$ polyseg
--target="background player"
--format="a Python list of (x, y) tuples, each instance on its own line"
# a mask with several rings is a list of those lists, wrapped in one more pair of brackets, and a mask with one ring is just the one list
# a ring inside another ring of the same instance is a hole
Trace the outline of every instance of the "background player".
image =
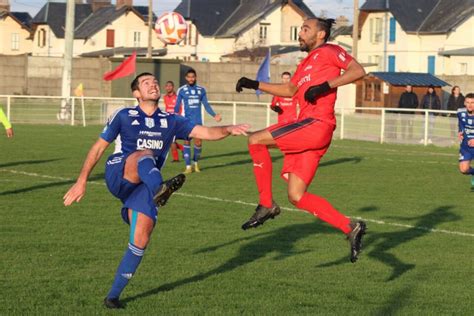
[[(187, 84), (179, 88), (178, 92), (178, 96), (175, 107), (175, 112), (178, 112), (182, 102), (183, 103), (184, 111), (184, 116), (194, 123), (202, 126), (202, 115), (201, 106), (203, 105), (207, 112), (218, 122), (220, 122), (221, 118), (220, 114), (216, 114), (211, 107), (208, 101), (205, 89), (196, 83), (197, 77), (196, 71), (193, 69), (189, 69), (184, 76)], [(183, 154), (186, 166), (184, 173), (190, 173), (194, 170), (191, 165), (191, 141), (187, 139), (184, 143), (184, 147)], [(194, 138), (194, 149), (193, 164), (195, 172), (200, 172), (198, 161), (200, 157), (202, 148), (202, 142), (200, 138)]]
[[(253, 216), (241, 228), (246, 229), (259, 226), (267, 220), (280, 214), (280, 208), (272, 199), (272, 163), (267, 146), (277, 146), (284, 154), (282, 176), (288, 183), (288, 197), (290, 202), (300, 209), (306, 210), (345, 233), (351, 245), (351, 261), (356, 262), (361, 248), (361, 240), (367, 225), (361, 221), (353, 221), (338, 212), (327, 200), (306, 191), (314, 176), (321, 158), (326, 152), (331, 142), (336, 123), (334, 112), (337, 91), (337, 87), (353, 82), (363, 76), (365, 72), (361, 65), (349, 55), (339, 46), (326, 43), (334, 20), (330, 19), (313, 18), (305, 20), (299, 33), (300, 49), (309, 53), (307, 57), (300, 62), (294, 75), (288, 84), (272, 84), (256, 81), (243, 77), (237, 82), (236, 89), (239, 93), (244, 88), (259, 89), (270, 94), (297, 98), (301, 110), (297, 122), (286, 124), (277, 124), (252, 134), (249, 138), (249, 151), (253, 161), (255, 177), (260, 197), (260, 201)], [(341, 68), (346, 71), (341, 75)]]
[(98, 140), (89, 151), (77, 181), (63, 197), (66, 206), (81, 200), (86, 191), (87, 178), (111, 142), (120, 137), (121, 141), (116, 143), (115, 153), (107, 159), (105, 175), (107, 187), (111, 193), (122, 201), (122, 217), (130, 226), (130, 237), (127, 250), (119, 266), (111, 289), (104, 301), (105, 306), (109, 308), (119, 308), (123, 307), (119, 300), (119, 296), (135, 272), (141, 261), (157, 219), (157, 207), (165, 204), (170, 195), (184, 183), (184, 175), (179, 175), (165, 182), (162, 181), (161, 171), (171, 144), (175, 138), (186, 139), (190, 137), (197, 137), (209, 140), (217, 140), (232, 135), (246, 134), (249, 125), (210, 127), (200, 126), (181, 116), (160, 111), (158, 107), (160, 92), (158, 84), (154, 76), (149, 73), (142, 73), (135, 78), (131, 85), (133, 96), (138, 99), (139, 105), (133, 108), (127, 108), (117, 111), (109, 120)]
[(11, 124), (8, 119), (5, 115), (2, 108), (0, 106), (0, 122), (3, 124), (6, 131), (6, 135), (8, 138), (12, 138), (14, 135), (13, 129)]
[[(165, 91), (166, 93), (163, 98), (165, 106), (165, 111), (168, 113), (175, 113), (175, 108), (177, 97), (176, 92), (175, 94), (174, 82), (172, 81), (167, 81), (165, 85)], [(176, 141), (171, 144), (172, 163), (173, 162), (179, 162), (179, 156), (178, 149), (183, 152), (183, 146), (177, 142)], [(179, 110), (177, 113), (181, 115), (182, 114), (182, 110), (181, 106)]]
[[(270, 107), (274, 111), (278, 113), (278, 123), (287, 123), (295, 121), (297, 117), (297, 102), (296, 98), (283, 97), (279, 96), (273, 96)], [(281, 83), (284, 84), (289, 83), (292, 75), (288, 72), (283, 72), (281, 76)]]
[(466, 107), (458, 110), (459, 136), (461, 143), (460, 147), (459, 168), (460, 172), (466, 175), (471, 175), (471, 190), (474, 190), (474, 168), (471, 167), (471, 161), (474, 160), (474, 93), (470, 93), (465, 96), (464, 105)]

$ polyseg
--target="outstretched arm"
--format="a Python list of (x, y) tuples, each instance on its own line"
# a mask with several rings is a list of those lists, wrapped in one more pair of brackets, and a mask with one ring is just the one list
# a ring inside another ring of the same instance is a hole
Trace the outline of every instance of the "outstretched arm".
[(74, 202), (79, 202), (85, 194), (87, 180), (89, 176), (96, 164), (102, 156), (109, 143), (101, 138), (99, 138), (95, 144), (90, 149), (84, 163), (79, 176), (76, 182), (68, 191), (63, 198), (65, 206), (69, 206)]
[(203, 139), (204, 140), (219, 140), (231, 135), (247, 135), (247, 132), (250, 127), (248, 124), (242, 124), (238, 125), (220, 126), (213, 127), (209, 127), (198, 125), (194, 127), (188, 137)]
[(257, 90), (258, 89), (264, 92), (271, 94), (275, 96), (288, 97), (293, 97), (296, 92), (297, 92), (298, 88), (291, 82), (283, 84), (276, 84), (261, 82), (247, 78), (248, 77), (243, 77), (238, 80), (236, 87), (236, 91), (240, 93), (244, 88)]

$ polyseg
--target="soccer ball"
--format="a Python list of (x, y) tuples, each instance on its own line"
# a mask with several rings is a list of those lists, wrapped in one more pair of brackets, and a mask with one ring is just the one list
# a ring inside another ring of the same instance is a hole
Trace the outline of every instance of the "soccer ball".
[(183, 40), (186, 36), (187, 32), (187, 24), (183, 16), (175, 12), (170, 12), (168, 13), (164, 13), (157, 21), (155, 25), (155, 30), (159, 39), (163, 41), (166, 44), (177, 44)]

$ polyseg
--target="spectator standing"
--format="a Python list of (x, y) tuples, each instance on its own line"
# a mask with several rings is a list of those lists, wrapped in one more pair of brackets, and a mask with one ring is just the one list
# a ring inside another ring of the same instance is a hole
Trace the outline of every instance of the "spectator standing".
[[(447, 110), (450, 111), (458, 111), (458, 109), (463, 108), (464, 108), (464, 103), (465, 99), (461, 91), (459, 86), (454, 86), (451, 91), (451, 93), (448, 100), (447, 106)], [(457, 127), (456, 120), (454, 119), (450, 119), (450, 125), (451, 135), (453, 138), (456, 137)], [(456, 114), (448, 114), (448, 117), (456, 117)]]
[[(423, 97), (421, 104), (421, 108), (427, 110), (440, 110), (441, 108), (441, 103), (439, 98), (435, 90), (433, 85), (429, 85), (427, 92)], [(433, 134), (433, 131), (435, 123), (435, 113), (430, 112), (429, 115), (428, 139), (428, 143), (432, 145), (432, 140), (431, 138)], [(421, 143), (423, 142), (423, 138), (420, 142)]]
[[(412, 85), (406, 85), (406, 91), (402, 93), (400, 97), (399, 104), (398, 103), (399, 108), (408, 109), (416, 109), (419, 104), (417, 95), (412, 91)], [(402, 139), (406, 139), (408, 135), (409, 140), (413, 137), (413, 118), (414, 112), (408, 111), (401, 111), (400, 114), (401, 125), (401, 129)]]

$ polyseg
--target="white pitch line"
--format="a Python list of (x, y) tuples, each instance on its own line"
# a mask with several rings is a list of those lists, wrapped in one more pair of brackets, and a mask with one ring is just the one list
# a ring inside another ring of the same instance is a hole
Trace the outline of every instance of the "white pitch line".
[[(383, 225), (408, 228), (430, 232), (437, 233), (442, 233), (446, 234), (462, 236), (467, 237), (474, 237), (474, 234), (470, 233), (429, 228), (429, 227), (416, 226), (412, 225), (381, 221), (383, 220), (378, 220), (363, 218), (355, 216), (350, 216), (350, 217), (372, 223)], [(216, 202), (237, 204), (255, 207), (255, 203), (245, 202), (246, 201), (224, 199), (216, 197), (212, 197), (201, 195), (178, 192), (174, 194), (185, 197), (202, 199)], [(74, 179), (69, 178), (46, 175), (9, 169), (0, 169), (0, 172), (7, 172), (15, 174), (19, 174), (28, 176), (44, 178), (58, 180), (70, 181), (74, 181)], [(295, 212), (306, 212), (295, 208), (281, 207), (281, 209), (288, 211)], [(98, 185), (105, 186), (105, 183), (93, 181), (88, 181), (89, 184), (93, 184)]]

